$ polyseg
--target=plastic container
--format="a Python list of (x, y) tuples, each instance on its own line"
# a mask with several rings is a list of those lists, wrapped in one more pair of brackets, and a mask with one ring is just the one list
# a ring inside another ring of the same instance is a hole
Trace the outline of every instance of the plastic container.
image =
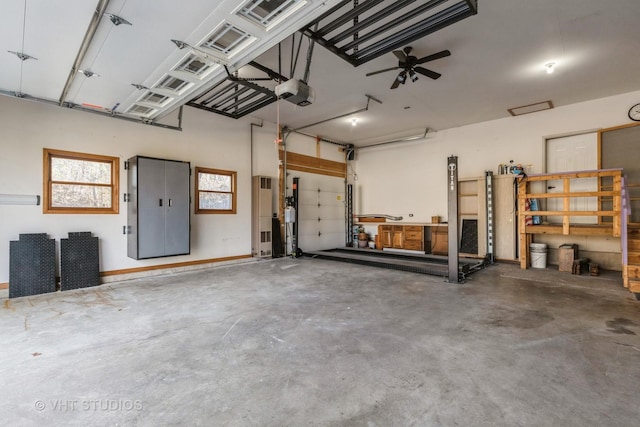
[(530, 243), (530, 248), (531, 268), (537, 268), (542, 269), (546, 268), (547, 260), (547, 245), (543, 243)]

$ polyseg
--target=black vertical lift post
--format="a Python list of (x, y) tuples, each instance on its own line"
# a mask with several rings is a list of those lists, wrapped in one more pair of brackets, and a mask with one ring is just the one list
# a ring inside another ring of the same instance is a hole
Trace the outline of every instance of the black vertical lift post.
[(487, 225), (486, 223), (487, 239), (487, 252), (486, 256), (489, 263), (493, 264), (495, 261), (494, 234), (494, 208), (493, 185), (493, 171), (485, 171), (486, 199), (486, 217)]
[(345, 242), (347, 247), (353, 247), (353, 227), (354, 223), (353, 214), (353, 184), (347, 184), (346, 205), (346, 235)]
[(299, 202), (298, 198), (299, 196), (298, 189), (299, 181), (299, 177), (294, 177), (293, 180), (292, 192), (293, 200), (294, 216), (294, 220), (292, 226), (292, 256), (295, 257), (299, 256), (298, 249), (298, 216)]
[(448, 182), (447, 186), (448, 202), (448, 282), (453, 283), (459, 283), (459, 262), (458, 229), (458, 181), (457, 156), (451, 155), (448, 159), (447, 163), (448, 167)]

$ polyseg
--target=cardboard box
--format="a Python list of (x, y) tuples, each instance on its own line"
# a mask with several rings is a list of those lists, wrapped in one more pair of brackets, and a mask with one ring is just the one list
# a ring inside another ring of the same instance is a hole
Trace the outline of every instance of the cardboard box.
[(578, 254), (578, 244), (564, 244), (559, 247), (559, 271), (564, 272), (573, 272), (573, 261), (579, 259)]

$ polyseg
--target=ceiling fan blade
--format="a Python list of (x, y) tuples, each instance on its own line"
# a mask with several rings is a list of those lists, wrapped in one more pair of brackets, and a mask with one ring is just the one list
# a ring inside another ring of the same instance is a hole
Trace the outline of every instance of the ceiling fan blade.
[(452, 53), (448, 50), (444, 50), (434, 54), (421, 58), (416, 61), (416, 64), (421, 64), (438, 59), (452, 55), (450, 54)]
[(396, 50), (392, 52), (398, 59), (399, 61), (404, 62), (405, 62), (407, 57), (403, 51), (399, 50)]
[(400, 85), (400, 81), (396, 78), (390, 88), (391, 89), (395, 89)]
[(414, 68), (414, 71), (423, 75), (431, 78), (435, 80), (441, 77), (441, 74), (418, 66)]
[(400, 67), (391, 67), (393, 68), (389, 68), (373, 72), (365, 74), (367, 75), (365, 76), (370, 76), (385, 72), (393, 70), (400, 69)]

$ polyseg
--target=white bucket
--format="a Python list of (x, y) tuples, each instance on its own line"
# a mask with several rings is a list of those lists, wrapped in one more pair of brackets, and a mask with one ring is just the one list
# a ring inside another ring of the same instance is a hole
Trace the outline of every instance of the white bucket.
[(547, 245), (543, 243), (530, 243), (530, 250), (531, 264), (532, 268), (538, 268), (542, 269), (546, 268), (547, 258)]

